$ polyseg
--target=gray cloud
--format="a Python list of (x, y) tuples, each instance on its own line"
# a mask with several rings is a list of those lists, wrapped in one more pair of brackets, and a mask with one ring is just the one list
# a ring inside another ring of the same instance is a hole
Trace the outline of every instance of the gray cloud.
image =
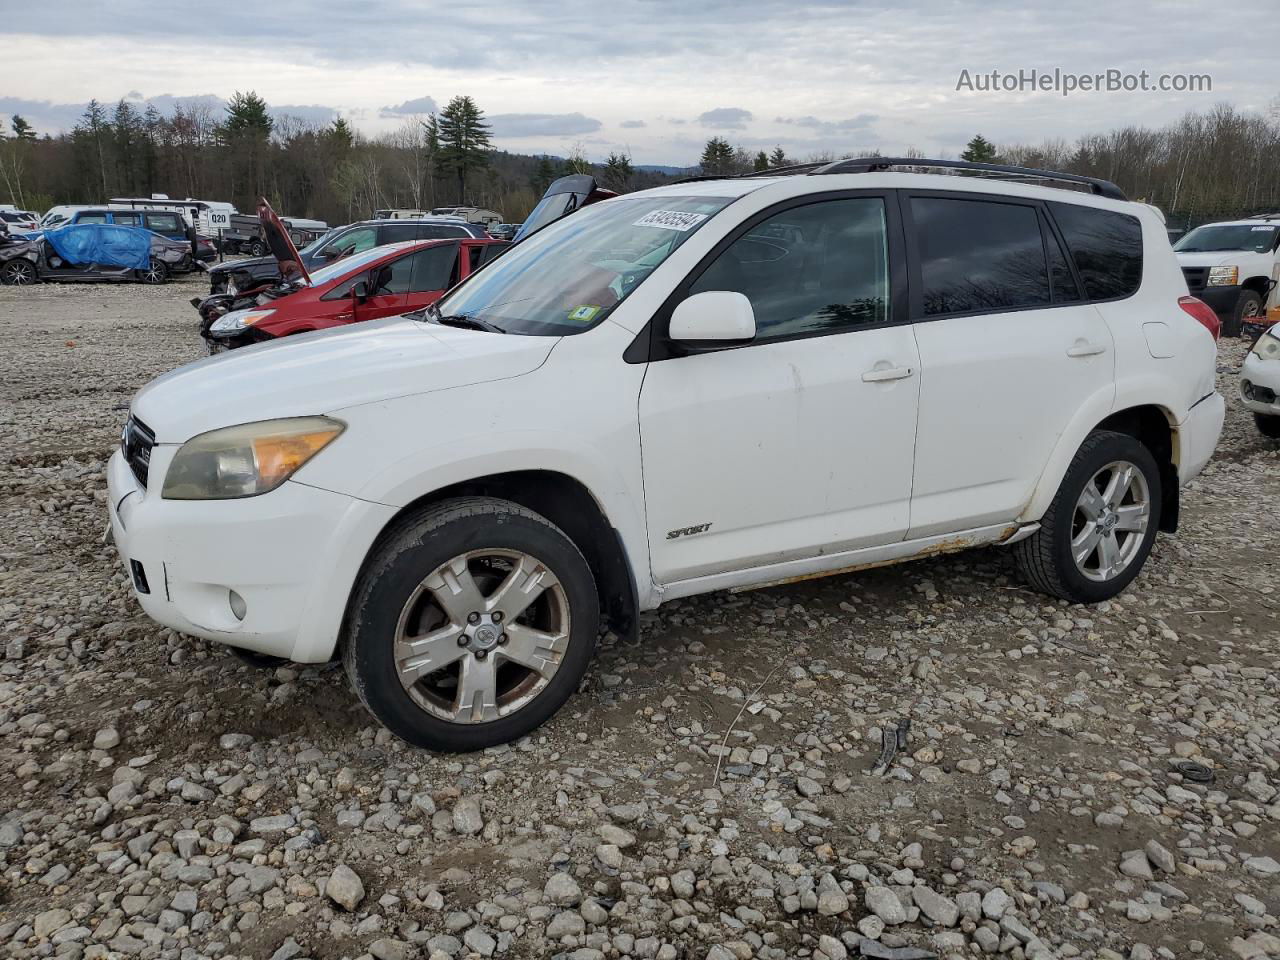
[(836, 121), (824, 121), (813, 116), (791, 117), (777, 117), (775, 122), (811, 129), (820, 134), (827, 135), (867, 130), (880, 118), (873, 114), (860, 114), (854, 117)]
[(419, 114), (428, 114), (438, 112), (438, 106), (434, 98), (427, 96), (407, 100), (397, 106), (385, 106), (380, 109), (379, 115), (383, 117), (396, 117)]
[(647, 126), (646, 122), (642, 120), (625, 120), (620, 123), (620, 127), (628, 129), (636, 129), (643, 128)]
[(514, 113), (493, 115), (488, 117), (493, 135), (497, 137), (516, 138), (547, 136), (576, 136), (595, 132), (601, 129), (602, 122), (578, 112), (562, 114)]
[(741, 108), (723, 107), (706, 111), (699, 115), (698, 120), (701, 125), (705, 127), (723, 129), (744, 129), (747, 123), (753, 119), (753, 114), (749, 111)]

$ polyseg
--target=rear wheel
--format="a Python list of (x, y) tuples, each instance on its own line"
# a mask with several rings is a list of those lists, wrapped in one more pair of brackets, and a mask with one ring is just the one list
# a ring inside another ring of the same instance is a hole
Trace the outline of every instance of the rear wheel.
[(259, 257), (265, 255), (265, 247), (260, 240), (254, 240), (250, 245), (250, 254), (255, 257)]
[(1248, 289), (1241, 291), (1231, 315), (1224, 323), (1222, 335), (1228, 337), (1240, 337), (1245, 325), (1252, 322), (1263, 314), (1263, 301), (1261, 296), (1258, 292)]
[(168, 270), (166, 265), (158, 259), (153, 257), (150, 261), (148, 267), (144, 270), (138, 271), (138, 277), (143, 283), (152, 284), (164, 283), (168, 276)]
[(1023, 575), (1032, 586), (1048, 594), (1079, 603), (1095, 603), (1116, 596), (1138, 575), (1150, 552), (1159, 524), (1161, 485), (1160, 470), (1148, 449), (1132, 435), (1097, 430), (1085, 440), (1069, 467), (1059, 489), (1041, 521), (1041, 530), (1015, 546), (1016, 558)]
[(23, 258), (7, 261), (0, 270), (0, 280), (9, 285), (26, 285), (36, 282), (38, 278), (38, 271), (34, 264)]
[(1280, 439), (1280, 415), (1255, 414), (1255, 422), (1259, 431), (1266, 437), (1274, 439)]
[(359, 582), (345, 629), (344, 664), (355, 690), (372, 714), (395, 734), (416, 745), (444, 751), (471, 751), (503, 743), (529, 733), (556, 712), (576, 689), (592, 657), (599, 626), (599, 604), (592, 572), (574, 542), (545, 518), (511, 502), (487, 498), (460, 498), (436, 505), (406, 519), (384, 539)]

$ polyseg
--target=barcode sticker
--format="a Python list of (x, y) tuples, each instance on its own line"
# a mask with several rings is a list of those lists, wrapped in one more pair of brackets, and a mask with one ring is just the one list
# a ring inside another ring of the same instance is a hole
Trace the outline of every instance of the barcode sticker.
[(706, 219), (706, 215), (681, 211), (657, 210), (649, 213), (634, 222), (633, 226), (649, 226), (678, 231), (685, 232), (695, 227)]

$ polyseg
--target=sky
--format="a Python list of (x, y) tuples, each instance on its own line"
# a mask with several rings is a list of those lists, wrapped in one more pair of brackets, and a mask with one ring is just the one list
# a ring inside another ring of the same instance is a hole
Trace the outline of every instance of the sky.
[[(340, 115), (369, 137), (387, 133), (462, 94), (472, 95), (491, 123), (494, 146), (516, 152), (565, 156), (578, 146), (591, 160), (626, 151), (636, 164), (694, 165), (708, 137), (720, 136), (753, 152), (780, 146), (792, 157), (874, 150), (889, 156), (913, 147), (928, 156), (956, 156), (975, 132), (1000, 145), (1067, 139), (1129, 123), (1155, 126), (1227, 101), (1244, 110), (1268, 112), (1280, 91), (1274, 44), (1247, 42), (1240, 25), (1274, 21), (1274, 0), (1235, 0), (1228, 4), (1188, 0), (1056, 0), (1051, 6), (1004, 0), (859, 0), (825, 3), (777, 0), (618, 0), (610, 5), (572, 0), (525, 0), (515, 3), (295, 0), (207, 5), (186, 26), (177, 8), (157, 18), (154, 0), (63, 0), (25, 5), (0, 38), (0, 119), (21, 113), (42, 134), (69, 130), (91, 97), (110, 104), (122, 98), (168, 112), (176, 101), (197, 98), (219, 107), (237, 90), (255, 90), (279, 113), (322, 122)], [(1046, 78), (1056, 70), (1075, 75), (1149, 73), (1152, 85), (1163, 75), (1209, 75), (1210, 91), (984, 90), (985, 75), (1037, 71)]]

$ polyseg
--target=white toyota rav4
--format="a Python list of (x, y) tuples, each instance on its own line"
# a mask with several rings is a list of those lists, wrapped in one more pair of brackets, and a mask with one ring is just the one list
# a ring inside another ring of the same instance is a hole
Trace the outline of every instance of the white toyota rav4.
[(583, 678), (603, 623), (627, 633), (642, 612), (676, 597), (794, 580), (995, 543), (1012, 544), (1027, 582), (1052, 596), (1089, 603), (1116, 595), (1139, 573), (1158, 531), (1176, 528), (1180, 489), (1212, 456), (1225, 408), (1215, 389), (1215, 347), (1155, 213), (1102, 181), (1078, 181), (1084, 192), (994, 178), (895, 171), (878, 159), (809, 166), (786, 175), (697, 180), (602, 201), (542, 230), (467, 279), (430, 311), (210, 357), (162, 376), (135, 396), (120, 450), (109, 461), (110, 523), (142, 606), (154, 619), (185, 633), (305, 663), (342, 656), (356, 692), (380, 722), (408, 741), (438, 749), (473, 750), (527, 733), (559, 709)]

